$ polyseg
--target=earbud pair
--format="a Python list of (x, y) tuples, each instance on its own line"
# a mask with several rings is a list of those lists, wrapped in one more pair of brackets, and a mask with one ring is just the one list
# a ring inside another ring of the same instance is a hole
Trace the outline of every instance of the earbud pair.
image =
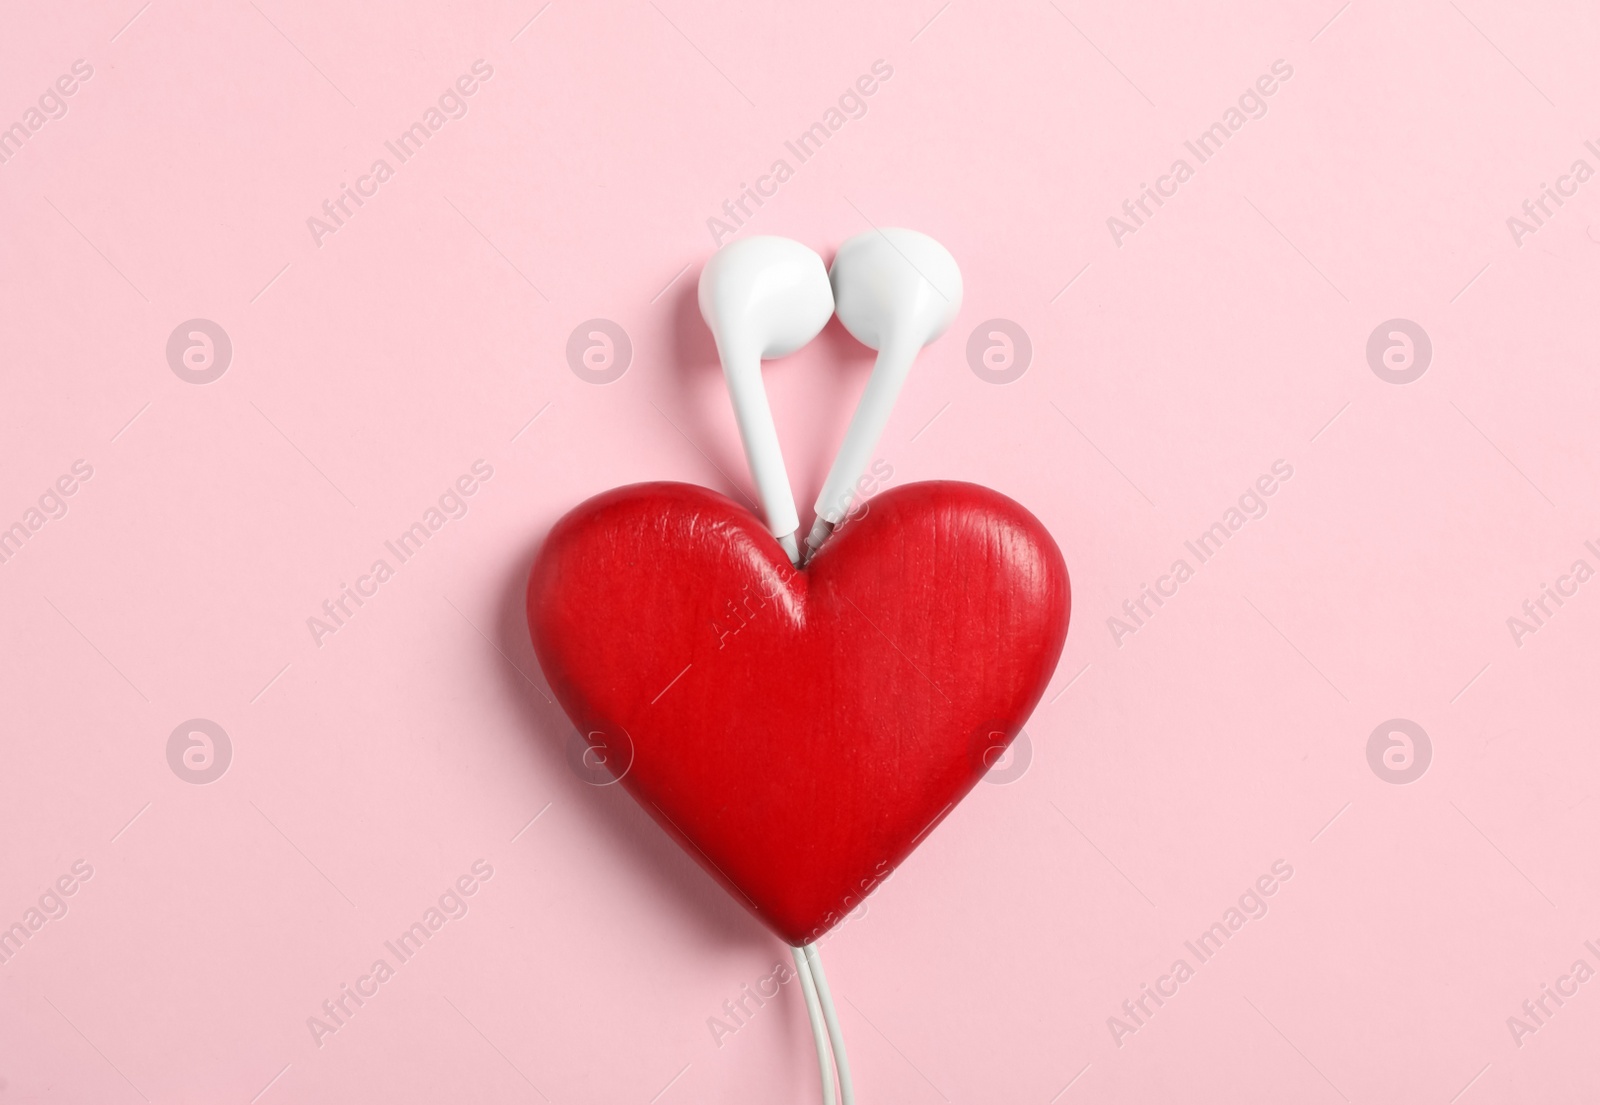
[(808, 554), (816, 550), (849, 509), (855, 485), (865, 470), (917, 352), (945, 331), (960, 309), (963, 287), (960, 270), (950, 252), (929, 236), (911, 230), (889, 228), (862, 233), (842, 243), (829, 272), (818, 254), (800, 242), (780, 237), (757, 236), (729, 244), (711, 257), (700, 276), (698, 296), (701, 313), (714, 337), (733, 402), (737, 422), (769, 528), (794, 564), (802, 562), (798, 539), (799, 520), (761, 375), (761, 361), (789, 355), (811, 341), (835, 312), (849, 334), (879, 353), (875, 366), (815, 505), (816, 521), (806, 540)]

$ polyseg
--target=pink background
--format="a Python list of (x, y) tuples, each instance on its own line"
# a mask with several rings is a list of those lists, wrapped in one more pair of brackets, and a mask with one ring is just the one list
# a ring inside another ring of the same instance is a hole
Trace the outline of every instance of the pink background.
[[(783, 156), (795, 173), (739, 233), (785, 233), (823, 251), (876, 223), (929, 231), (960, 259), (968, 293), (957, 325), (922, 357), (879, 450), (899, 482), (954, 477), (995, 486), (1037, 512), (1061, 543), (1076, 585), (1074, 626), (1017, 780), (980, 787), (825, 947), (863, 1102), (1574, 1101), (1594, 1095), (1600, 981), (1589, 981), (1520, 1042), (1506, 1021), (1600, 945), (1595, 739), (1600, 583), (1590, 582), (1519, 645), (1506, 622), (1600, 540), (1594, 334), (1600, 182), (1588, 182), (1520, 245), (1505, 222), (1600, 139), (1594, 68), (1600, 17), (1582, 4), (1254, 2), (1173, 11), (1086, 3), (802, 5), (785, 14), (687, 1), (328, 6), (303, 0), (29, 3), (0, 14), (0, 126), (19, 119), (80, 58), (94, 74), (0, 169), (4, 402), (0, 406), (0, 527), (18, 522), (78, 459), (94, 473), (0, 570), (5, 760), (0, 782), (0, 926), (19, 922), (79, 859), (94, 872), (0, 969), (0, 1102), (804, 1102), (818, 1100), (812, 1043), (792, 985), (719, 1044), (707, 1022), (785, 952), (614, 788), (587, 786), (566, 764), (567, 722), (547, 701), (518, 606), (531, 551), (558, 515), (621, 482), (668, 478), (753, 493), (693, 289), (714, 241), (706, 220)], [(767, 374), (798, 497), (811, 502), (871, 362), (837, 326)], [(468, 106), (319, 246), (305, 223), (480, 58), (494, 69)], [(319, 646), (306, 623), (480, 458), (494, 474), (423, 550)], [(494, 872), (425, 948), (319, 1047), (306, 1023), (480, 859)], [(1280, 458), (1294, 471), (1251, 522), (1120, 645), (1106, 624)], [(1294, 876), (1132, 1036), (1107, 1025), (1279, 859)], [(568, 334), (597, 316), (626, 329), (634, 356), (621, 380), (596, 386), (567, 367)], [(1433, 362), (1413, 384), (1384, 382), (1366, 362), (1368, 334), (1398, 316), (1431, 335)], [(1019, 381), (996, 386), (968, 367), (967, 337), (994, 317), (1027, 331), (1034, 357)], [(219, 380), (197, 387), (167, 365), (168, 335), (194, 317), (226, 330), (234, 356)], [(1417, 782), (1395, 786), (1367, 764), (1368, 735), (1394, 717), (1427, 731), (1433, 759)], [(197, 786), (168, 764), (168, 734), (191, 717), (214, 720), (233, 743), (222, 778)], [(1294, 74), (1204, 166), (1183, 149), (1280, 58)], [(784, 150), (880, 58), (894, 73), (805, 165)], [(1119, 246), (1105, 221), (1182, 156), (1197, 172)]]

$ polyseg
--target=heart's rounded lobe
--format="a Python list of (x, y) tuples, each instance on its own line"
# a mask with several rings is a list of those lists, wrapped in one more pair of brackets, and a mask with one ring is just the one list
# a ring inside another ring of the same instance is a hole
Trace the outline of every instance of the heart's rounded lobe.
[(740, 901), (790, 945), (811, 942), (828, 930), (894, 869), (974, 785), (1035, 708), (1060, 658), (1069, 619), (1071, 589), (1062, 555), (1041, 523), (1018, 504), (993, 490), (956, 481), (907, 484), (869, 499), (803, 570), (795, 570), (756, 517), (726, 497), (693, 485), (657, 483), (624, 486), (586, 501), (557, 522), (533, 566), (526, 605), (534, 649), (560, 705), (646, 811)]

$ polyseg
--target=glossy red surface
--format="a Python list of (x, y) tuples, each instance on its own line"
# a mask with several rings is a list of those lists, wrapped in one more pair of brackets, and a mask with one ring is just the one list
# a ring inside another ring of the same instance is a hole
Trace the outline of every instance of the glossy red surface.
[(974, 785), (1034, 709), (1058, 662), (1067, 629), (1071, 596), (1065, 563), (1045, 528), (1021, 506), (994, 491), (962, 482), (903, 485), (872, 498), (861, 515), (840, 528), (804, 570), (794, 570), (757, 518), (724, 496), (689, 484), (655, 483), (621, 487), (582, 503), (555, 525), (530, 574), (528, 616), (535, 651), (563, 708), (645, 809), (764, 923), (792, 945), (813, 940), (829, 929), (904, 858)]

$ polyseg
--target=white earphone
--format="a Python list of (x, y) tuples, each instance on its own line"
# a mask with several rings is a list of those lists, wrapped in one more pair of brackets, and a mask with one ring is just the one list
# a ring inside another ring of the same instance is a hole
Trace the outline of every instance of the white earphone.
[(826, 324), (835, 306), (828, 275), (819, 255), (801, 243), (781, 237), (756, 236), (729, 244), (712, 256), (701, 273), (698, 289), (699, 309), (715, 340), (733, 403), (735, 415), (769, 529), (794, 563), (799, 563), (797, 536), (799, 519), (761, 374), (761, 361), (787, 355), (809, 343)]
[(830, 272), (837, 315), (849, 334), (879, 353), (873, 371), (814, 507), (817, 518), (807, 538), (807, 555), (815, 552), (850, 508), (857, 482), (865, 471), (914, 360), (922, 348), (944, 333), (959, 311), (964, 290), (960, 269), (949, 251), (930, 236), (912, 230), (887, 228), (860, 233), (841, 245)]
[(755, 237), (730, 244), (711, 257), (701, 275), (698, 293), (701, 314), (714, 335), (731, 394), (739, 428), (769, 527), (794, 564), (802, 559), (796, 538), (799, 521), (760, 372), (760, 361), (789, 354), (815, 338), (836, 308), (841, 322), (856, 339), (879, 352), (876, 364), (816, 503), (816, 520), (807, 538), (807, 555), (815, 552), (850, 508), (855, 486), (866, 468), (917, 353), (946, 330), (960, 308), (963, 286), (960, 270), (950, 252), (929, 236), (906, 229), (889, 228), (861, 233), (841, 245), (830, 273), (824, 271), (820, 257), (801, 243), (778, 237)]

